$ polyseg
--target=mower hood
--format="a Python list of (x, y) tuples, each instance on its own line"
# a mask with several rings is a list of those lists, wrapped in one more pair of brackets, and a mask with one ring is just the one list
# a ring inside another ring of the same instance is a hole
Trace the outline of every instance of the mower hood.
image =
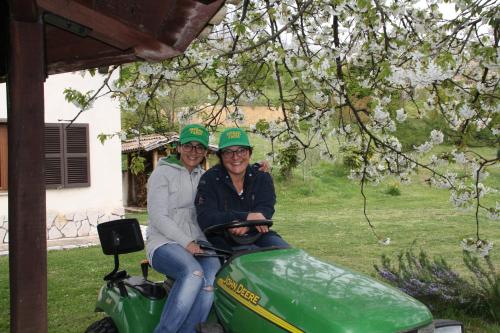
[(217, 275), (216, 308), (226, 324), (230, 326), (231, 318), (234, 312), (227, 312), (228, 306), (222, 308), (218, 305), (234, 302), (235, 306), (254, 313), (260, 319), (290, 332), (373, 332), (390, 333), (406, 331), (431, 324), (432, 316), (428, 309), (421, 303), (398, 290), (368, 277), (341, 267), (323, 262), (298, 249), (279, 249), (249, 253), (233, 258)]

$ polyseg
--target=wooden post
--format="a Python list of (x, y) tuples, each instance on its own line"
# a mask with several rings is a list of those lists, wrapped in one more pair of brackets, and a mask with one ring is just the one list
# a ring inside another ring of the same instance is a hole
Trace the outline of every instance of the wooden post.
[(43, 84), (45, 79), (44, 58), (43, 25), (40, 20), (20, 22), (11, 17), (9, 59), (7, 86), (8, 106), (8, 171), (9, 248), (11, 333), (47, 333), (47, 245), (44, 166), (44, 93)]
[(134, 176), (131, 171), (131, 164), (132, 158), (131, 153), (127, 153), (127, 181), (127, 187), (128, 185), (127, 192), (127, 201), (124, 205), (129, 206), (133, 203), (135, 204), (134, 185)]
[(203, 166), (204, 170), (208, 170), (210, 168), (209, 161), (208, 159), (209, 155), (207, 155), (204, 160), (203, 162)]
[(158, 152), (155, 148), (155, 150), (153, 150), (152, 155), (152, 159), (153, 171), (156, 167), (158, 162)]

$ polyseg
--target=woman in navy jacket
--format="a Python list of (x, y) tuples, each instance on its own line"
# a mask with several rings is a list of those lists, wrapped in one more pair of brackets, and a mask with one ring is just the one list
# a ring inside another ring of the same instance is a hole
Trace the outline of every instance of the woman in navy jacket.
[[(221, 163), (208, 170), (201, 178), (198, 187), (195, 203), (198, 223), (203, 230), (212, 225), (229, 223), (236, 220), (240, 221), (253, 220), (272, 219), (276, 197), (273, 182), (270, 174), (259, 170), (255, 167), (249, 165), (252, 149), (246, 133), (239, 128), (229, 128), (222, 132), (219, 141), (219, 147), (218, 156)], [(228, 231), (237, 237), (258, 232), (262, 234), (255, 242), (253, 247), (268, 247), (272, 246), (285, 247), (289, 246), (276, 232), (272, 231), (266, 226), (258, 226), (253, 230), (247, 227), (233, 228)], [(208, 239), (214, 246), (222, 248), (234, 248), (239, 245), (221, 236), (213, 236)]]

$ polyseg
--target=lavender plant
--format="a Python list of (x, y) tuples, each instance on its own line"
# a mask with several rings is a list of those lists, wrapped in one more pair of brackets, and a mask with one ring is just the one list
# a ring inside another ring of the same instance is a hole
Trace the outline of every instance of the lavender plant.
[[(483, 296), (477, 300), (486, 303), (484, 307), (488, 314), (488, 316), (497, 322), (500, 322), (500, 273), (497, 273), (493, 264), (489, 256), (483, 257), (485, 262), (485, 268), (480, 263), (478, 257), (471, 254), (472, 253), (464, 250), (464, 262), (466, 266), (473, 274), (475, 278), (477, 292)], [(475, 303), (475, 307), (479, 307)]]
[(479, 257), (468, 251), (463, 251), (463, 259), (466, 266), (472, 274), (471, 277), (463, 277), (449, 266), (444, 258), (435, 258), (431, 260), (422, 249), (417, 257), (411, 249), (397, 255), (397, 265), (393, 265), (387, 256), (382, 255), (380, 266), (374, 265), (375, 269), (381, 278), (411, 296), (426, 304), (434, 312), (441, 312), (451, 309), (463, 312), (469, 315), (477, 316), (489, 321), (500, 322), (500, 277), (488, 256), (483, 257), (484, 263), (480, 263)]

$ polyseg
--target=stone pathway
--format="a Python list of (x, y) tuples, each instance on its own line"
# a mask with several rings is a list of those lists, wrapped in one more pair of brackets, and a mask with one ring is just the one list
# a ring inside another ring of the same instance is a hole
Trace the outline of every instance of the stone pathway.
[[(58, 250), (79, 248), (83, 248), (87, 247), (100, 245), (99, 239), (97, 235), (93, 236), (89, 236), (70, 238), (65, 238), (47, 241), (47, 251)], [(8, 244), (0, 244), (0, 256), (8, 255)], [(144, 241), (146, 238), (146, 226), (140, 225), (141, 231)]]

